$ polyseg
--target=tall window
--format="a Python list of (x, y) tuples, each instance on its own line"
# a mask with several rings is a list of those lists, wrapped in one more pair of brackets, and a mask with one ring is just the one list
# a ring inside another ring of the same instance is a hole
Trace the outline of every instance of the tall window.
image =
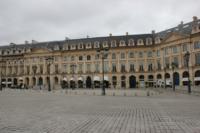
[(161, 65), (160, 60), (157, 60), (157, 70), (161, 70)]
[(148, 51), (147, 55), (148, 57), (152, 57), (153, 53), (152, 55), (152, 51)]
[(140, 63), (139, 67), (139, 71), (142, 72), (144, 71), (143, 63)]
[(133, 52), (129, 52), (129, 58), (134, 58), (134, 53)]
[(83, 64), (79, 64), (78, 67), (78, 72), (81, 73), (83, 72)]
[(89, 72), (91, 72), (91, 64), (87, 64), (86, 70), (87, 74)]
[(125, 59), (125, 53), (123, 53), (125, 52), (121, 53), (121, 59)]
[(196, 53), (195, 56), (195, 61), (196, 65), (200, 65), (200, 53)]
[(71, 56), (71, 61), (75, 61), (75, 57), (73, 56)]
[(121, 72), (126, 72), (125, 63), (122, 63), (121, 66)]
[(196, 41), (195, 43), (194, 41), (194, 49), (199, 49), (200, 47), (200, 41)]
[(169, 63), (170, 65), (169, 61), (169, 58), (165, 58), (165, 67), (168, 68), (169, 68)]
[(110, 63), (106, 62), (104, 64), (104, 72), (109, 72), (109, 64)]
[(89, 55), (87, 55), (87, 60), (91, 60), (91, 56)]
[(82, 61), (83, 60), (83, 56), (79, 56), (79, 61)]
[(157, 50), (157, 57), (160, 57), (160, 50)]
[(139, 58), (142, 58), (143, 56), (143, 52), (140, 51), (139, 54)]
[(174, 59), (173, 59), (175, 64), (178, 66), (179, 64), (178, 57), (174, 57)]
[(134, 72), (135, 71), (134, 64), (132, 62), (130, 65), (130, 72)]
[(114, 53), (112, 53), (112, 59), (116, 59), (116, 54)]
[(172, 49), (174, 54), (178, 52), (178, 50), (177, 46), (176, 46), (172, 47)]
[(116, 65), (116, 63), (112, 63), (112, 72), (117, 72)]
[(188, 51), (188, 44), (186, 43), (182, 45), (183, 51), (184, 52)]
[(153, 67), (152, 63), (149, 62), (148, 65), (148, 71), (153, 71)]
[(98, 66), (100, 66), (97, 62), (95, 65), (95, 72), (100, 72), (100, 67)]

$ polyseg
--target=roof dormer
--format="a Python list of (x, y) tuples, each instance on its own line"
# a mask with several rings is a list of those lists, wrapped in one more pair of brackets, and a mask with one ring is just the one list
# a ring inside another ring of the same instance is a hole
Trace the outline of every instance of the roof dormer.
[(144, 45), (144, 43), (142, 39), (138, 39), (137, 42), (138, 47), (139, 46)]

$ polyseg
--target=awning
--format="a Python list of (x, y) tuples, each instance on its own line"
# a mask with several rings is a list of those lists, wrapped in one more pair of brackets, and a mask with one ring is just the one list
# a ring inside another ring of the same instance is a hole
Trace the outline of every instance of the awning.
[(20, 82), (22, 80), (24, 79), (21, 77), (19, 77)]
[(84, 78), (80, 77), (79, 76), (78, 81), (83, 81), (83, 79)]
[(188, 78), (182, 78), (182, 81), (188, 81)]
[(195, 76), (194, 81), (200, 81), (200, 77), (196, 77)]
[(6, 84), (6, 81), (3, 81), (2, 84)]
[(65, 77), (64, 76), (63, 81), (67, 81), (67, 78)]
[(70, 81), (74, 81), (74, 77), (72, 77), (71, 76)]
[(100, 77), (98, 76), (94, 76), (93, 80), (96, 81), (100, 81)]
[(11, 84), (13, 83), (8, 81), (7, 84)]

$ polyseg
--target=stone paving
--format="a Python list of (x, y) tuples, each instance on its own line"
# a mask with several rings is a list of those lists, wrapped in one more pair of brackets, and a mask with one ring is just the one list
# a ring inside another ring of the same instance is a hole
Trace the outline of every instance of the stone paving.
[(32, 91), (4, 91), (0, 93), (0, 133), (200, 133), (200, 97), (196, 96), (181, 94), (177, 94), (169, 92), (148, 97), (146, 96), (134, 96), (130, 97), (122, 96), (98, 96), (76, 95), (71, 95), (64, 93), (60, 93)]

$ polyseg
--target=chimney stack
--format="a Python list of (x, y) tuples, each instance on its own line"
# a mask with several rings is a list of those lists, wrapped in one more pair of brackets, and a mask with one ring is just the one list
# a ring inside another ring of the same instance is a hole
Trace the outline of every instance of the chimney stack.
[(112, 37), (112, 33), (110, 33), (109, 36)]
[(197, 21), (198, 20), (197, 16), (193, 16), (193, 21)]
[(152, 35), (155, 35), (155, 30), (152, 30)]
[(25, 39), (25, 44), (29, 44), (30, 43), (26, 40)]
[(128, 32), (126, 32), (126, 36), (128, 36)]

